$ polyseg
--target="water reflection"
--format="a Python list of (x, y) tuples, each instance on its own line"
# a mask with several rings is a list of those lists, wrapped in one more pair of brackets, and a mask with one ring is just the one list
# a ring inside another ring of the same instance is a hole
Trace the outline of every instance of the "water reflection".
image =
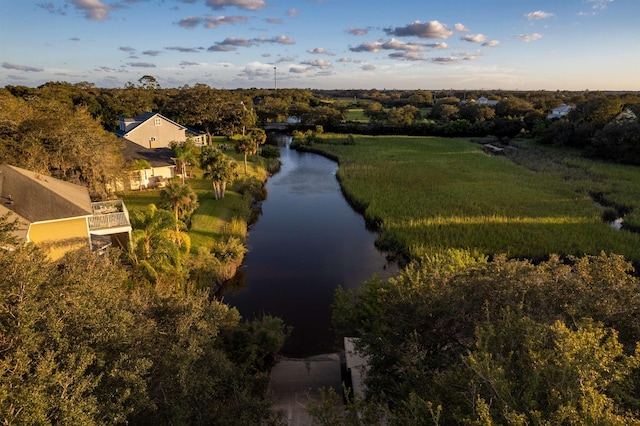
[(226, 302), (237, 307), (244, 317), (266, 314), (278, 316), (293, 327), (293, 333), (282, 352), (287, 356), (300, 357), (333, 351), (337, 348), (330, 321), (330, 307), (336, 287), (355, 288), (376, 274), (386, 277), (397, 270), (374, 245), (376, 234), (366, 228), (364, 219), (349, 206), (342, 194), (335, 175), (338, 164), (319, 155), (294, 151), (284, 144), (281, 148), (282, 169), (269, 180), (266, 186), (268, 195), (262, 206), (262, 214), (250, 230), (247, 244), (249, 249), (242, 268), (221, 292)]

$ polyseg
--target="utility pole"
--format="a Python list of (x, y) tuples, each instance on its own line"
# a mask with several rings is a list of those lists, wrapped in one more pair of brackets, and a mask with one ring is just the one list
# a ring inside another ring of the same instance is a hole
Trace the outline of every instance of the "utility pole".
[(277, 67), (274, 66), (274, 90), (277, 90)]

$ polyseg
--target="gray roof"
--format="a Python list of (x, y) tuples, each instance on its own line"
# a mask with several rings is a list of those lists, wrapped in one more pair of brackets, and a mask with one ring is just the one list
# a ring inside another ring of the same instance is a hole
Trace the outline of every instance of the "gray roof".
[(161, 167), (175, 165), (175, 163), (172, 159), (173, 155), (173, 151), (169, 148), (156, 148), (152, 149), (146, 148), (129, 140), (124, 137), (125, 146), (122, 152), (124, 158), (127, 163), (137, 159), (143, 159), (148, 161), (152, 167)]
[(88, 190), (86, 187), (67, 182), (42, 174), (30, 171), (6, 164), (0, 164), (0, 194), (3, 207), (18, 215), (22, 221), (35, 222), (92, 215), (92, 208)]

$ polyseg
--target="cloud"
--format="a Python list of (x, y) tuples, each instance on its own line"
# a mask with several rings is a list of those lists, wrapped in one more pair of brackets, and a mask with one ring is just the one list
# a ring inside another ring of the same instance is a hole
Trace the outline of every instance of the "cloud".
[(283, 23), (282, 19), (278, 18), (267, 18), (264, 20), (268, 23), (273, 24), (281, 24)]
[(178, 21), (178, 25), (184, 28), (185, 28), (189, 29), (194, 28), (198, 25), (199, 25), (202, 20), (199, 17), (195, 16), (189, 16)]
[(418, 21), (416, 21), (404, 27), (397, 27), (393, 29), (389, 28), (383, 30), (389, 35), (402, 36), (416, 36), (422, 38), (448, 38), (454, 33), (447, 29), (446, 25), (442, 24), (436, 20), (425, 23)]
[(293, 18), (297, 16), (299, 12), (299, 9), (297, 8), (292, 8), (287, 11), (287, 16), (291, 18)]
[(613, 2), (613, 0), (586, 0), (587, 3), (589, 3), (593, 4), (592, 8), (594, 9), (598, 9), (602, 10), (607, 8), (608, 4)]
[(456, 23), (454, 26), (454, 29), (459, 32), (466, 32), (470, 31), (466, 28), (466, 26), (460, 23)]
[(440, 42), (438, 43), (426, 43), (422, 44), (423, 46), (434, 49), (446, 49), (449, 47), (448, 43), (444, 42)]
[(270, 38), (262, 37), (251, 39), (228, 37), (221, 42), (216, 42), (216, 44), (209, 47), (207, 50), (213, 52), (227, 52), (236, 50), (236, 47), (249, 47), (261, 43), (295, 44), (294, 40), (283, 35)]
[(369, 64), (365, 64), (361, 66), (361, 69), (364, 71), (375, 71), (376, 69), (375, 65)]
[(128, 63), (126, 64), (132, 67), (151, 68), (155, 68), (156, 66), (155, 64), (143, 62), (135, 62), (131, 63)]
[(474, 35), (467, 35), (463, 37), (461, 37), (461, 40), (468, 41), (468, 42), (481, 43), (485, 42), (486, 38), (487, 37), (482, 34), (478, 34)]
[(271, 78), (273, 71), (274, 67), (269, 64), (265, 64), (258, 62), (252, 62), (240, 71), (239, 75), (247, 77), (250, 79), (259, 78), (264, 78), (266, 77)]
[(420, 52), (414, 51), (404, 51), (402, 52), (395, 52), (388, 55), (388, 57), (394, 59), (398, 59), (412, 61), (425, 61), (429, 59)]
[(330, 61), (322, 59), (313, 59), (315, 60), (305, 61), (301, 62), (301, 64), (323, 69), (326, 69), (332, 67), (332, 63)]
[(222, 9), (226, 7), (233, 6), (241, 9), (255, 11), (259, 11), (263, 9), (266, 4), (264, 0), (207, 0), (205, 4), (215, 10)]
[(419, 51), (423, 50), (421, 46), (414, 43), (406, 43), (402, 41), (393, 38), (386, 42), (381, 45), (382, 49), (389, 50), (412, 51)]
[(78, 37), (72, 37), (68, 39), (71, 41), (78, 41), (82, 40)]
[(289, 62), (293, 62), (294, 60), (294, 58), (289, 56), (285, 56), (280, 58), (276, 61), (276, 63)]
[(6, 69), (10, 69), (22, 71), (27, 72), (40, 72), (45, 71), (41, 68), (31, 67), (32, 66), (19, 65), (6, 62), (2, 62), (2, 67)]
[(112, 8), (112, 6), (105, 5), (99, 0), (70, 0), (70, 2), (75, 8), (83, 13), (86, 19), (92, 20), (103, 21), (109, 19), (109, 12)]
[(545, 19), (554, 16), (554, 14), (549, 12), (546, 12), (541, 10), (537, 10), (537, 11), (532, 12), (522, 15), (526, 18), (532, 20)]
[(157, 56), (162, 52), (155, 50), (146, 50), (148, 51), (143, 51), (142, 54), (149, 56)]
[(210, 46), (207, 50), (207, 51), (214, 52), (226, 52), (238, 50), (235, 47), (230, 45), (217, 44)]
[(197, 53), (199, 49), (186, 47), (172, 46), (174, 47), (165, 47), (166, 50), (176, 51), (184, 53)]
[(225, 24), (231, 24), (241, 22), (246, 22), (248, 17), (242, 16), (222, 16), (214, 17), (208, 16), (204, 18), (205, 22), (205, 28), (212, 29)]
[(270, 38), (262, 37), (257, 38), (253, 39), (255, 42), (264, 43), (273, 43), (289, 45), (290, 44), (295, 44), (295, 40), (289, 37), (283, 36), (285, 35), (281, 35), (279, 36)]
[(307, 72), (311, 70), (311, 68), (309, 67), (305, 67), (298, 65), (293, 65), (289, 68), (289, 72), (292, 73), (302, 74)]
[(364, 28), (352, 28), (354, 27), (347, 29), (347, 33), (356, 36), (360, 36), (365, 35), (368, 33), (368, 29)]
[(313, 54), (325, 54), (331, 56), (335, 56), (335, 54), (329, 51), (322, 47), (318, 47), (320, 48), (316, 48), (307, 50), (308, 53)]
[(41, 8), (53, 14), (58, 14), (65, 15), (65, 13), (64, 9), (60, 8), (56, 9), (54, 4), (50, 2), (45, 3), (37, 4), (36, 6)]
[(482, 43), (482, 46), (489, 47), (496, 47), (499, 45), (499, 41), (497, 40), (492, 40), (490, 41), (489, 41)]
[(382, 43), (380, 42), (365, 42), (353, 48), (349, 48), (350, 51), (355, 52), (370, 52), (375, 53), (380, 51), (382, 47)]
[(343, 57), (339, 59), (338, 58), (337, 62), (342, 63), (347, 63), (352, 62), (354, 61), (350, 58), (346, 57)]
[(180, 66), (186, 67), (187, 66), (196, 66), (200, 65), (200, 64), (196, 62), (182, 61), (180, 64)]
[(526, 42), (529, 42), (537, 40), (543, 37), (542, 35), (538, 33), (533, 33), (535, 34), (524, 34), (516, 35), (515, 37), (520, 39)]
[(135, 48), (128, 46), (121, 46), (123, 47), (119, 47), (119, 50), (126, 52), (134, 52), (135, 50)]
[(439, 64), (443, 64), (444, 65), (458, 62), (460, 60), (456, 57), (452, 56), (450, 57), (440, 57), (432, 58), (431, 61), (432, 62)]

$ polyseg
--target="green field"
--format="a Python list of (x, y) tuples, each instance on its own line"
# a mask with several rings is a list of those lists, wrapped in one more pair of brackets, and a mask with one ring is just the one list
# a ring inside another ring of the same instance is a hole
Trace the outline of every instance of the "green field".
[[(362, 207), (368, 220), (381, 225), (379, 241), (385, 246), (410, 258), (434, 255), (450, 248), (475, 251), (489, 255), (504, 253), (511, 257), (544, 259), (551, 253), (566, 255), (598, 254), (602, 251), (621, 254), (640, 266), (640, 234), (624, 231), (617, 231), (601, 219), (607, 208), (594, 202), (591, 192), (603, 192), (640, 210), (640, 169), (597, 163), (574, 157), (564, 157), (549, 171), (541, 163), (538, 168), (516, 164), (506, 157), (484, 155), (481, 146), (463, 138), (397, 137), (374, 137), (356, 136), (356, 145), (318, 144), (314, 147), (339, 158), (340, 166), (338, 176), (346, 192), (355, 204)], [(326, 142), (336, 139), (343, 140), (344, 136), (325, 135)]]

